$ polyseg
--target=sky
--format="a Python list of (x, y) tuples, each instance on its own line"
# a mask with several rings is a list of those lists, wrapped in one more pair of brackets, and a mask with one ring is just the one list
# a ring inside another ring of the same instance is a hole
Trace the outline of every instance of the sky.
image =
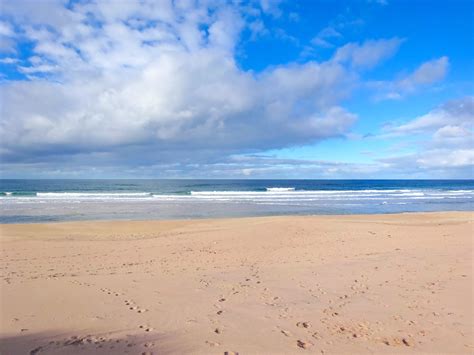
[(62, 0), (2, 0), (0, 4), (0, 159), (2, 178), (250, 178), (363, 179), (474, 179), (474, 18), (474, 2), (466, 0), (440, 1), (416, 0), (299, 0), (107, 0), (102, 1)]

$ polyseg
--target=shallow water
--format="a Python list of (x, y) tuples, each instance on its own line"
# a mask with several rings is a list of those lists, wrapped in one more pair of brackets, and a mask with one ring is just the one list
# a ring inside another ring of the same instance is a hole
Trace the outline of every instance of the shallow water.
[(111, 219), (174, 219), (298, 214), (360, 214), (432, 211), (473, 210), (474, 194), (474, 180), (0, 180), (0, 223)]

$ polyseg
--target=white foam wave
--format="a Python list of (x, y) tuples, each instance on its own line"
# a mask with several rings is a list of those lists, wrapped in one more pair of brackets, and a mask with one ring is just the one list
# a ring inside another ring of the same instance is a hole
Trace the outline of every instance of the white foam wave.
[(409, 189), (402, 189), (380, 190), (375, 189), (357, 190), (295, 190), (291, 188), (268, 188), (264, 191), (192, 191), (188, 194), (154, 194), (146, 192), (39, 192), (34, 196), (23, 196), (9, 195), (5, 192), (0, 198), (1, 203), (31, 203), (43, 201), (58, 203), (82, 201), (87, 202), (128, 201), (166, 203), (233, 203), (256, 204), (279, 204), (292, 205), (298, 203), (312, 205), (341, 204), (345, 202), (350, 203), (381, 203), (385, 202), (392, 204), (397, 202), (404, 203), (413, 203), (432, 200), (437, 201), (445, 200), (447, 202), (462, 199), (469, 201), (474, 200), (474, 190)]
[(403, 189), (401, 190), (340, 190), (336, 191), (316, 190), (306, 191), (302, 190), (292, 191), (282, 191), (278, 190), (270, 191), (193, 191), (188, 195), (152, 195), (155, 199), (166, 201), (222, 202), (263, 203), (280, 203), (289, 204), (298, 202), (315, 204), (320, 203), (328, 203), (340, 201), (359, 201), (367, 203), (371, 201), (391, 201), (399, 200), (403, 201), (430, 200), (469, 198), (473, 197), (471, 193), (459, 193), (453, 194), (449, 191), (433, 190), (415, 190)]
[(193, 195), (219, 195), (223, 194), (230, 195), (259, 195), (263, 194), (267, 195), (272, 194), (289, 194), (294, 195), (298, 194), (301, 195), (316, 194), (327, 195), (342, 194), (346, 195), (352, 193), (361, 194), (376, 193), (374, 194), (403, 193), (421, 193), (420, 190), (401, 189), (399, 190), (378, 190), (374, 189), (360, 190), (295, 190), (295, 188), (267, 188), (266, 191), (239, 191), (235, 190), (215, 191), (191, 191), (190, 194)]
[(89, 193), (79, 192), (81, 193), (75, 192), (40, 192), (36, 193), (36, 197), (47, 198), (63, 198), (67, 199), (72, 198), (116, 198), (139, 197), (150, 197), (152, 194), (144, 192), (134, 193), (124, 193), (120, 192), (114, 193), (110, 192), (104, 193)]
[(295, 191), (295, 188), (293, 187), (268, 187), (267, 186), (266, 191), (271, 192), (280, 192)]

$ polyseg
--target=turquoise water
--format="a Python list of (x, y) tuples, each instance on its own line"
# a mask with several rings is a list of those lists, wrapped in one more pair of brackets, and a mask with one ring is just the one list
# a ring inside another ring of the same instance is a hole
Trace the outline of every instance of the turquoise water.
[(0, 223), (106, 219), (156, 219), (224, 217), (296, 214), (359, 214), (431, 211), (473, 210), (474, 192), (474, 180), (0, 180)]

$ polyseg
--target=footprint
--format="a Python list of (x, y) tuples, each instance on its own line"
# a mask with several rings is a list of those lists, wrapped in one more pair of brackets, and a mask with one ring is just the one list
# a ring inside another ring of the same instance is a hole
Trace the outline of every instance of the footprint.
[(285, 330), (281, 330), (281, 333), (288, 337), (290, 337), (292, 335), (289, 331)]
[(43, 348), (41, 346), (39, 347), (38, 347), (30, 351), (30, 355), (34, 355), (40, 352)]
[(297, 340), (297, 346), (301, 348), (306, 349), (310, 348), (313, 344), (311, 343), (300, 340)]
[(299, 322), (295, 325), (297, 325), (297, 327), (304, 328), (308, 328), (310, 327), (310, 323), (308, 322)]

